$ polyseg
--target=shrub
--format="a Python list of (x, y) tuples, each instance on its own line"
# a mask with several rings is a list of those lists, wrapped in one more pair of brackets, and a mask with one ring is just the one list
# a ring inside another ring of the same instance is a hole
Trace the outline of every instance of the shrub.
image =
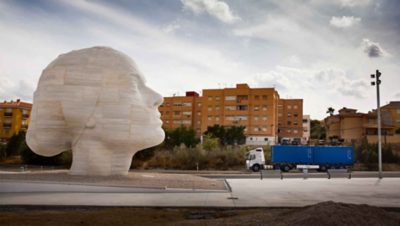
[(6, 157), (18, 155), (19, 153), (20, 147), (25, 141), (25, 132), (21, 131), (21, 132), (12, 136), (8, 142), (6, 146), (5, 151)]
[(25, 140), (22, 145), (21, 145), (19, 149), (19, 153), (21, 154), (21, 158), (24, 164), (38, 165), (55, 166), (61, 166), (70, 167), (70, 166), (72, 162), (72, 153), (71, 151), (67, 151), (51, 157), (46, 157), (38, 155), (32, 151), (26, 143)]

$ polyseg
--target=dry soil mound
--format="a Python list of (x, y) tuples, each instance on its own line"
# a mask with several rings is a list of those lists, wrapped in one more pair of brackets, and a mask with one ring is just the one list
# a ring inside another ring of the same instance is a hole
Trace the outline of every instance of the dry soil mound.
[(300, 210), (294, 210), (283, 214), (276, 219), (274, 221), (271, 225), (299, 225), (318, 226), (322, 225), (337, 226), (371, 225), (372, 226), (387, 225), (400, 226), (400, 218), (396, 215), (381, 208), (365, 205), (360, 205), (337, 203), (330, 201), (306, 207)]

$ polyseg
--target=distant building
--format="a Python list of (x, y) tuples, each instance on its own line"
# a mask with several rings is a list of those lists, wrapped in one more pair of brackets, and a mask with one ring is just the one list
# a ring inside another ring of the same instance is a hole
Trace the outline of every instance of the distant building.
[(291, 141), (296, 140), (300, 143), (303, 136), (303, 99), (279, 99), (278, 106), (278, 129), (279, 127), (278, 134), (279, 140), (286, 139)]
[[(339, 110), (339, 114), (329, 116), (325, 119), (326, 135), (327, 139), (337, 139), (342, 140), (346, 142), (355, 142), (360, 141), (363, 139), (367, 139), (371, 143), (377, 142), (378, 134), (377, 116), (376, 111), (365, 113), (360, 113), (355, 109), (343, 108)], [(383, 110), (381, 113), (382, 122), (381, 123), (381, 130), (384, 143), (400, 143), (400, 136), (395, 135), (395, 127), (393, 123), (393, 119), (391, 115), (391, 111), (387, 111)]]
[(395, 130), (396, 130), (400, 129), (400, 101), (392, 101), (388, 104), (381, 107), (381, 112), (387, 112), (389, 113), (391, 117), (389, 118), (392, 120), (391, 123), (395, 128)]
[[(199, 137), (206, 131), (209, 126), (217, 125), (228, 126), (245, 126), (246, 144), (255, 145), (274, 144), (278, 142), (278, 111), (279, 95), (275, 88), (251, 88), (246, 84), (237, 84), (235, 88), (211, 89), (204, 89), (201, 96), (194, 92), (187, 92), (185, 96), (164, 97), (164, 102), (159, 109), (166, 129), (173, 129), (183, 125), (184, 126), (195, 129), (196, 133)], [(303, 112), (302, 100), (298, 99), (286, 99), (281, 102), (286, 114), (293, 114), (284, 118), (286, 122), (289, 120), (294, 123), (289, 126), (294, 130), (284, 134), (292, 138), (301, 138), (303, 133), (302, 122)], [(289, 129), (286, 125), (285, 130)]]
[(273, 144), (277, 143), (277, 124), (278, 120), (277, 113), (277, 106), (279, 98), (278, 92), (273, 88), (251, 88), (246, 84), (237, 84), (235, 88), (213, 89), (207, 89), (203, 90), (203, 110), (201, 131), (205, 132), (208, 126), (212, 126), (216, 124), (227, 126), (245, 126), (246, 144), (254, 145)]
[(309, 142), (310, 136), (310, 128), (311, 130), (310, 121), (311, 123), (310, 115), (303, 115), (302, 125), (303, 127), (303, 134), (301, 142), (303, 144), (307, 144)]
[(9, 102), (5, 101), (0, 103), (0, 141), (6, 141), (12, 137), (13, 135), (17, 134), (21, 131), (26, 131), (30, 122), (29, 118), (31, 111), (32, 107), (32, 103), (23, 102), (18, 99), (15, 101), (11, 101)]
[(197, 92), (189, 91), (191, 92), (186, 92), (185, 96), (164, 97), (164, 103), (158, 108), (161, 114), (161, 118), (163, 122), (163, 127), (166, 129), (174, 129), (183, 126), (190, 128), (193, 128), (196, 132), (197, 136), (201, 135), (201, 130), (202, 103), (202, 99)]

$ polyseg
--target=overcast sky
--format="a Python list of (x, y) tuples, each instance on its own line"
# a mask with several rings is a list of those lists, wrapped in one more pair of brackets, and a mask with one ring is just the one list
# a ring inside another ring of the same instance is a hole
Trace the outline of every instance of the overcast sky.
[(0, 0), (0, 99), (7, 100), (19, 98), (30, 102), (41, 71), (60, 54), (71, 50), (95, 46), (109, 46), (126, 53), (135, 60), (147, 80), (147, 84), (164, 96), (184, 95), (185, 91), (200, 91), (205, 88), (233, 87), (237, 83), (247, 83), (252, 87), (275, 87), (282, 98), (304, 98), (304, 114), (310, 114), (313, 119), (324, 119), (327, 108), (331, 106), (337, 110), (343, 107), (354, 108), (366, 112), (376, 107), (376, 89), (370, 85), (370, 75), (378, 68), (382, 73), (381, 104), (400, 99), (400, 0), (339, 0), (335, 1), (313, 0), (298, 0), (294, 1), (276, 0), (120, 0), (113, 1), (47, 0)]

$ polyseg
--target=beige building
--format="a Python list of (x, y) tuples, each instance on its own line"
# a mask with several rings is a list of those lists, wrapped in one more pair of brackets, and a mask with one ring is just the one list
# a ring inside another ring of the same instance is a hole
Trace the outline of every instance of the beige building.
[[(378, 132), (377, 125), (377, 116), (376, 111), (371, 112), (367, 113), (359, 113), (356, 109), (342, 108), (337, 115), (328, 116), (325, 120), (326, 134), (327, 139), (337, 139), (342, 140), (346, 142), (355, 142), (363, 140), (361, 139), (366, 139), (370, 142), (373, 143), (377, 141), (377, 136)], [(399, 136), (395, 135), (395, 128), (392, 122), (393, 122), (392, 117), (389, 112), (385, 111), (381, 111), (381, 116), (382, 120), (381, 127), (383, 142), (388, 143), (399, 143), (400, 141)]]
[[(246, 144), (254, 145), (273, 144), (278, 143), (278, 106), (280, 101), (278, 92), (273, 88), (251, 88), (246, 84), (237, 84), (235, 88), (211, 89), (204, 89), (201, 96), (194, 92), (187, 92), (185, 96), (164, 97), (164, 102), (159, 109), (166, 129), (173, 129), (182, 125), (188, 127), (195, 129), (196, 133), (199, 137), (206, 131), (209, 126), (217, 125), (228, 126), (245, 126)], [(282, 109), (281, 114), (285, 114), (284, 121), (285, 130), (284, 134), (292, 138), (301, 138), (303, 131), (302, 125), (303, 109), (303, 101), (300, 99), (286, 99), (281, 101)], [(288, 121), (290, 125), (287, 126)]]
[(32, 107), (32, 104), (30, 103), (23, 102), (19, 100), (9, 102), (5, 101), (0, 104), (0, 141), (6, 141), (14, 135), (19, 133), (19, 131), (26, 131), (28, 127), (30, 120), (29, 118)]
[(302, 125), (303, 127), (303, 134), (301, 142), (303, 144), (307, 144), (309, 143), (310, 135), (311, 126), (310, 124), (311, 122), (310, 115), (303, 115)]

